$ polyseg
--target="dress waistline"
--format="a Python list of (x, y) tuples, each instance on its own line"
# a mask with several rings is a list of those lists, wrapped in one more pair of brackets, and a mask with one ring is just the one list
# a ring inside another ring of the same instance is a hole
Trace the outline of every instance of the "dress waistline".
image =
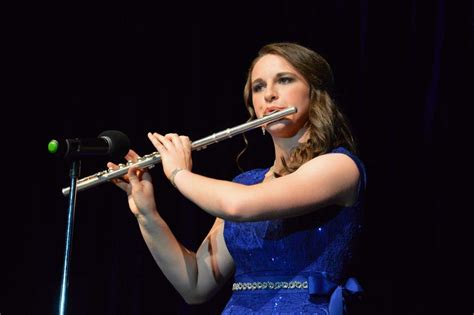
[(276, 276), (262, 276), (240, 275), (236, 277), (237, 281), (233, 284), (232, 291), (239, 291), (253, 292), (264, 291), (275, 291), (284, 292), (307, 291), (311, 299), (324, 300), (329, 301), (328, 309), (330, 315), (342, 315), (346, 313), (345, 300), (346, 297), (360, 295), (363, 291), (358, 281), (354, 278), (348, 278), (344, 284), (339, 284), (332, 281), (328, 273), (324, 272), (318, 272), (310, 275)]

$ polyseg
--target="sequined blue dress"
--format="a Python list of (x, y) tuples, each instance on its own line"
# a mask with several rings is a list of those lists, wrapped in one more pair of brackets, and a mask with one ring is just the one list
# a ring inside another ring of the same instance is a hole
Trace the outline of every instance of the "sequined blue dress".
[[(348, 267), (353, 257), (356, 243), (361, 230), (361, 213), (366, 180), (366, 172), (363, 163), (355, 156), (343, 147), (338, 147), (331, 152), (345, 154), (352, 158), (359, 170), (360, 176), (357, 201), (352, 207), (327, 207), (302, 216), (286, 219), (252, 222), (225, 222), (224, 237), (229, 251), (233, 258), (236, 268), (233, 287), (233, 293), (222, 314), (337, 314), (345, 314), (345, 300), (351, 294), (362, 292), (358, 282), (348, 274)], [(241, 174), (234, 178), (234, 182), (250, 185), (260, 183), (269, 169), (255, 169)]]

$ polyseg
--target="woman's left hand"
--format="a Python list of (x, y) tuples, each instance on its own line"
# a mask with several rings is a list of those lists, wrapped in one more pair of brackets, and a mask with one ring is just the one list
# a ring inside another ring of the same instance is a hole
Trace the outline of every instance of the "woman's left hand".
[(164, 136), (156, 133), (148, 133), (148, 137), (160, 154), (164, 172), (168, 179), (169, 179), (173, 171), (178, 168), (191, 171), (192, 167), (191, 148), (191, 140), (186, 136), (180, 136), (175, 133), (169, 133)]

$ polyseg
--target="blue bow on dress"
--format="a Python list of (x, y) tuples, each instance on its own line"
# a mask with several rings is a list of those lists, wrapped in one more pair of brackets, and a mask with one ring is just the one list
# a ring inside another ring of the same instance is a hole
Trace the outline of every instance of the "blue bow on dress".
[(308, 276), (308, 286), (309, 294), (313, 296), (327, 296), (331, 294), (329, 301), (329, 307), (328, 305), (330, 315), (342, 315), (346, 314), (345, 301), (345, 296), (351, 295), (355, 295), (363, 292), (362, 288), (356, 279), (352, 277), (347, 279), (344, 285), (338, 285), (330, 280), (325, 272), (323, 272), (313, 276)]

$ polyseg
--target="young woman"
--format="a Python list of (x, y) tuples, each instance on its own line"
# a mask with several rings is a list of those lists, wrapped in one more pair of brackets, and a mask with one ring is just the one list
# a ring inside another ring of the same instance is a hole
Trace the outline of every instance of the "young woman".
[[(244, 93), (245, 102), (252, 117), (259, 117), (295, 105), (297, 112), (262, 128), (273, 138), (275, 163), (267, 169), (256, 169), (240, 174), (232, 181), (212, 179), (192, 172), (191, 143), (188, 137), (172, 134), (149, 133), (148, 137), (161, 155), (164, 173), (183, 195), (217, 219), (196, 253), (182, 247), (160, 215), (154, 196), (152, 181), (148, 172), (132, 167), (123, 179), (115, 180), (116, 185), (127, 192), (130, 209), (136, 216), (144, 239), (158, 265), (176, 289), (188, 303), (202, 303), (212, 296), (234, 274), (233, 294), (223, 313), (309, 312), (313, 314), (342, 314), (344, 307), (344, 297), (361, 291), (357, 281), (349, 277), (348, 268), (354, 253), (354, 246), (360, 232), (362, 200), (366, 179), (364, 166), (355, 154), (354, 141), (345, 119), (329, 94), (328, 89), (332, 84), (332, 72), (328, 63), (314, 51), (294, 43), (274, 43), (263, 47), (250, 67)], [(139, 156), (131, 150), (125, 158), (135, 161)], [(108, 163), (109, 168), (117, 168), (113, 163)]]

